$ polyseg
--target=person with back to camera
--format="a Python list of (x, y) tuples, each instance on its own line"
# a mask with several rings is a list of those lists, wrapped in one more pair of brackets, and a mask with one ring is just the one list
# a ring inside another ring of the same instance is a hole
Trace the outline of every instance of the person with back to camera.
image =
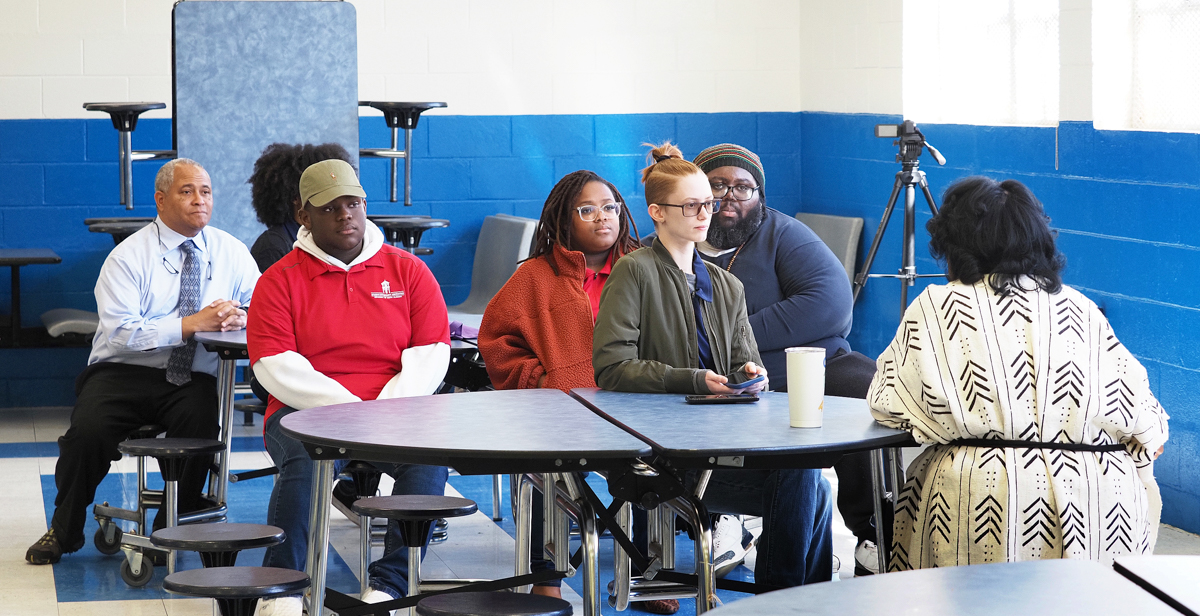
[[(484, 312), (478, 339), (480, 351), (492, 382), (497, 389), (557, 388), (566, 391), (579, 387), (595, 387), (592, 365), (592, 333), (601, 293), (615, 260), (638, 247), (636, 227), (616, 187), (591, 171), (579, 170), (560, 179), (545, 201), (531, 254), (492, 299)], [(535, 489), (532, 509), (531, 570), (535, 572), (553, 567), (543, 556), (541, 493)], [(560, 579), (534, 585), (532, 593), (561, 598)]]
[[(617, 391), (695, 394), (734, 393), (727, 384), (767, 373), (760, 365), (756, 342), (749, 323), (742, 285), (733, 275), (701, 259), (695, 244), (704, 240), (720, 200), (714, 200), (707, 176), (695, 165), (683, 159), (677, 147), (668, 143), (652, 148), (653, 163), (643, 171), (645, 195), (657, 234), (652, 246), (636, 250), (617, 262), (601, 297), (593, 344), (593, 365), (598, 386)], [(764, 525), (755, 572), (755, 582), (768, 587), (781, 588), (829, 580), (832, 573), (831, 501), (829, 484), (815, 469), (721, 470), (713, 472), (703, 500), (710, 511), (764, 516)], [(767, 389), (765, 380), (744, 390), (753, 393)]]
[(353, 165), (353, 160), (344, 147), (336, 143), (327, 143), (318, 145), (274, 143), (266, 147), (256, 161), (250, 179), (252, 204), (258, 220), (268, 227), (256, 240), (250, 250), (261, 272), (265, 272), (268, 268), (292, 250), (300, 227), (296, 217), (302, 205), (298, 188), (301, 174), (311, 165), (324, 160), (337, 159)]
[(928, 286), (907, 309), (896, 336), (878, 360), (878, 370), (867, 397), (874, 416), (882, 424), (911, 431), (917, 442), (933, 444), (910, 465), (896, 505), (891, 570), (1058, 558), (1095, 560), (1107, 565), (1122, 555), (1152, 553), (1157, 527), (1157, 491), (1152, 466), (1168, 437), (1167, 415), (1151, 392), (1145, 369), (1116, 337), (1106, 318), (1092, 301), (1060, 281), (1065, 259), (1058, 250), (1041, 203), (1022, 183), (970, 176), (947, 188), (940, 211), (927, 223), (931, 254), (946, 264), (948, 284)]

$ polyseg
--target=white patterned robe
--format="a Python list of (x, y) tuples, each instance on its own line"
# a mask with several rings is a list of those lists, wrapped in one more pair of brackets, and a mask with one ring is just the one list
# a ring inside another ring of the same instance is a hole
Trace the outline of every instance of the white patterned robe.
[(882, 424), (907, 430), (921, 443), (946, 443), (959, 439), (992, 439), (1126, 445), (1124, 451), (1098, 453), (1026, 448), (995, 448), (942, 445), (931, 446), (912, 463), (897, 501), (891, 570), (1056, 558), (1093, 559), (1109, 565), (1118, 555), (1146, 553), (1150, 546), (1146, 481), (1152, 485), (1152, 453), (1167, 441), (1167, 416), (1150, 391), (1145, 369), (1116, 338), (1108, 322), (1091, 300), (1065, 285), (1058, 294), (1017, 290), (1002, 299), (982, 281), (972, 286), (959, 283), (929, 286), (907, 310), (894, 340), (877, 361), (877, 372), (867, 397), (874, 416)]

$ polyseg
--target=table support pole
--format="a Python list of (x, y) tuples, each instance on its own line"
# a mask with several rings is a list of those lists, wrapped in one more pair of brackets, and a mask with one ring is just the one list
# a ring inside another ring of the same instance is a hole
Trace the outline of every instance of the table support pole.
[(871, 469), (873, 489), (873, 497), (876, 541), (879, 572), (886, 573), (887, 569), (884, 524), (883, 510), (882, 506), (885, 495), (883, 461), (883, 449), (876, 449), (871, 451)]
[[(613, 542), (614, 558), (614, 583), (612, 595), (614, 608), (619, 611), (625, 611), (628, 607), (631, 582), (631, 561), (629, 556), (619, 544), (614, 536)], [(616, 518), (619, 531), (630, 537), (632, 526), (632, 505), (627, 502), (619, 509)]]
[(582, 576), (584, 616), (601, 616), (598, 570), (598, 536), (596, 522), (596, 514), (590, 502), (582, 496), (584, 490), (581, 484), (584, 480), (580, 473), (565, 473), (563, 477), (570, 493), (580, 495), (574, 501), (578, 511), (577, 521), (580, 531), (581, 547), (583, 551)]
[(700, 614), (712, 609), (715, 597), (715, 573), (712, 560), (712, 530), (707, 510), (699, 499), (688, 495), (684, 495), (668, 501), (667, 505), (678, 514), (686, 519), (695, 531), (695, 568), (697, 579), (696, 613)]
[[(513, 475), (518, 477), (518, 504), (515, 518), (516, 528), (516, 550), (514, 576), (520, 576), (530, 573), (531, 562), (531, 517), (533, 484), (525, 474)], [(527, 593), (531, 591), (531, 585), (518, 587), (517, 592)]]
[(312, 488), (310, 498), (309, 542), (307, 547), (306, 572), (310, 579), (310, 586), (307, 592), (308, 602), (308, 615), (313, 616), (323, 616), (328, 552), (329, 522), (333, 477), (334, 460), (315, 460), (313, 466)]
[(231, 454), (233, 403), (236, 360), (223, 358), (219, 360), (217, 389), (218, 393), (218, 410), (221, 423), (221, 440), (225, 445), (225, 449), (220, 455), (214, 495), (218, 506), (227, 502), (227, 491)]
[[(390, 177), (391, 181), (390, 192), (390, 202), (397, 202), (397, 159), (394, 157), (390, 157)], [(398, 148), (398, 127), (392, 127), (391, 142), (391, 149), (395, 152)], [(407, 167), (407, 150), (406, 152), (406, 169)]]
[(503, 517), (501, 513), (502, 483), (502, 475), (496, 474), (492, 476), (493, 483), (492, 516), (492, 521), (502, 521)]
[(21, 322), (20, 311), (21, 313), (20, 296), (20, 265), (10, 265), (11, 273), (11, 338), (10, 345), (13, 347), (18, 347), (20, 334)]
[[(413, 130), (410, 128), (405, 128), (405, 145), (404, 168), (405, 183), (404, 196), (404, 206), (412, 206), (411, 195), (411, 165), (412, 139), (412, 134)], [(392, 202), (397, 201), (393, 191)], [(395, 149), (395, 143), (392, 148)], [(394, 158), (393, 165), (395, 165)]]

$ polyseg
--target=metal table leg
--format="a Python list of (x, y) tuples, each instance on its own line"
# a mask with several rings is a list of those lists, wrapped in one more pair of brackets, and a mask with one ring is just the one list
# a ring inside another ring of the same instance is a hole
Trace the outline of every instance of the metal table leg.
[(712, 554), (712, 530), (707, 510), (699, 498), (689, 495), (683, 495), (667, 502), (668, 507), (687, 520), (695, 531), (695, 569), (697, 577), (696, 613), (701, 614), (713, 608), (715, 595), (715, 573)]
[(233, 418), (233, 403), (236, 361), (232, 359), (222, 359), (219, 361), (217, 391), (218, 395), (218, 410), (221, 423), (221, 434), (220, 439), (225, 445), (225, 450), (220, 455), (216, 485), (213, 491), (217, 506), (227, 502), (227, 490), (230, 464)]
[(883, 449), (876, 449), (871, 452), (872, 459), (871, 464), (876, 541), (879, 572), (884, 574), (887, 570), (887, 552), (888, 548), (885, 544), (884, 519), (882, 505), (885, 495), (883, 460)]
[(314, 460), (310, 507), (309, 532), (305, 573), (310, 577), (310, 586), (306, 594), (309, 616), (318, 616), (324, 613), (324, 601), (328, 554), (329, 521), (334, 474), (334, 460)]

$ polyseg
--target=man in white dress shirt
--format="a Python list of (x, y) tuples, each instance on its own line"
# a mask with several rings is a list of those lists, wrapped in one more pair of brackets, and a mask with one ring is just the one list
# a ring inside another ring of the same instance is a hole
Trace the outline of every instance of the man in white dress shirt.
[[(176, 158), (163, 166), (155, 179), (158, 218), (113, 249), (104, 262), (94, 291), (100, 319), (87, 366), (76, 380), (76, 401), (69, 430), (59, 440), (60, 453), (55, 474), (57, 494), (50, 530), (27, 551), (26, 560), (33, 564), (51, 564), (83, 546), (87, 510), (112, 461), (120, 459), (117, 444), (143, 424), (165, 425), (169, 437), (217, 438), (218, 430), (216, 379), (218, 358), (193, 340), (195, 332), (236, 330), (245, 327), (245, 310), (260, 272), (244, 243), (229, 234), (207, 226), (213, 206), (211, 181), (206, 171), (195, 161)], [(179, 486), (179, 512), (201, 508), (207, 461), (189, 460)], [(164, 511), (159, 510), (156, 528), (165, 522)]]

